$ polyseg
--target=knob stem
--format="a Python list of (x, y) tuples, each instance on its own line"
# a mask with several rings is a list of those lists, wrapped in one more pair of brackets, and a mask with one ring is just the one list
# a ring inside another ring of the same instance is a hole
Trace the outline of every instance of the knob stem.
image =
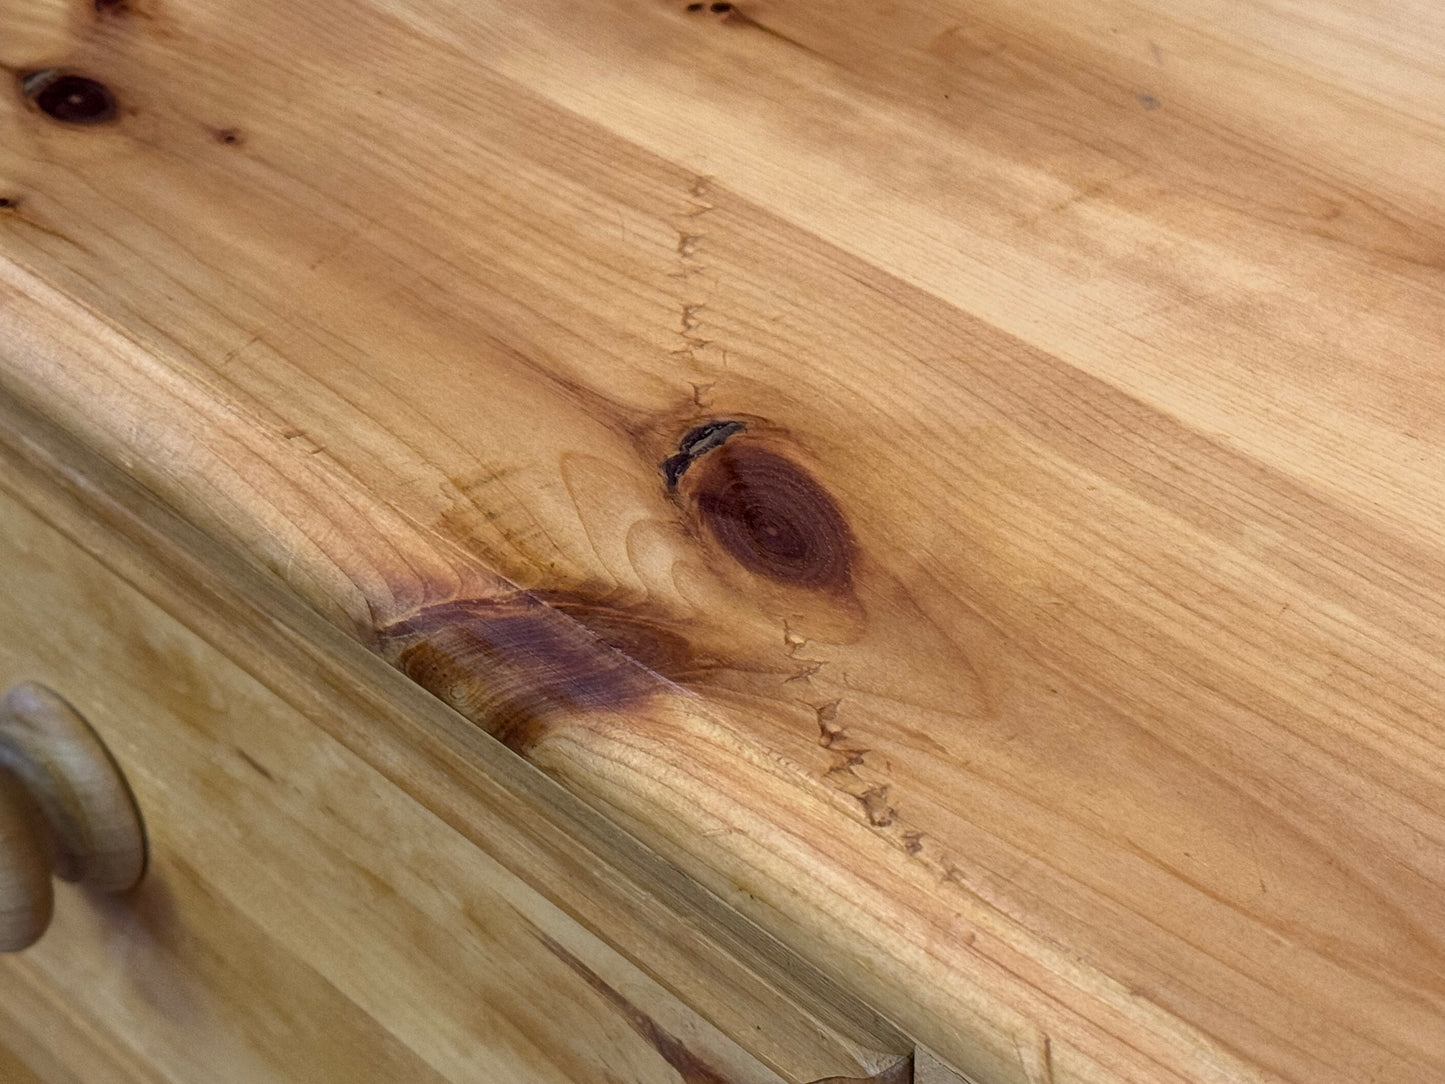
[(16, 952), (33, 944), (47, 928), (53, 909), (52, 875), (111, 893), (127, 891), (139, 882), (146, 868), (147, 851), (143, 823), (129, 787), (108, 750), (83, 718), (58, 694), (39, 684), (25, 683), (12, 688), (0, 701), (0, 952)]

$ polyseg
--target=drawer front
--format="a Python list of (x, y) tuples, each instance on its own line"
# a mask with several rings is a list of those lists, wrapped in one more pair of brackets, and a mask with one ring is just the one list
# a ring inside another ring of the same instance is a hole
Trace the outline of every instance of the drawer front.
[(125, 771), (146, 819), (153, 859), (147, 879), (132, 895), (110, 901), (62, 886), (52, 927), (36, 948), (0, 959), (0, 1077), (7, 1081), (383, 1081), (776, 1082), (778, 1078), (645, 975), (259, 683), (16, 502), (0, 493), (0, 688), (31, 679), (57, 688), (90, 720)]

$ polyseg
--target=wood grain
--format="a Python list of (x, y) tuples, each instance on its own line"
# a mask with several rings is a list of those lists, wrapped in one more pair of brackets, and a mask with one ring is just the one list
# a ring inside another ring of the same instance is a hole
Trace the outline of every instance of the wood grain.
[(1428, 1080), (1445, 1072), (1442, 547), (1440, 88), (1445, 27), (1429, 5), (1122, 3), (745, 3), (720, 11), (640, 0), (506, 5), (131, 3), (82, 23), (64, 54), (6, 63), (61, 66), (103, 81), (121, 104), (117, 122), (79, 130), (13, 98), (0, 118), (2, 383), (224, 544), (591, 801), (981, 1082)]
[(0, 949), (9, 952), (29, 947), (42, 935), (53, 914), (52, 871), (43, 819), (24, 787), (7, 774), (0, 772)]
[(914, 1044), (872, 1009), (843, 991), (689, 878), (326, 622), (268, 577), (256, 575), (103, 462), (0, 396), (0, 486), (106, 567), (219, 650), (316, 727), (608, 943), (792, 1084), (811, 1084), (821, 1076), (870, 1077), (905, 1060)]
[[(154, 866), (139, 890), (119, 901), (62, 890), (54, 928), (36, 949), (1, 962), (7, 1043), (27, 1033), (67, 1071), (17, 1052), (41, 1079), (121, 1080), (445, 1080), (608, 1081), (775, 1084), (779, 1079), (475, 848), (9, 498), (4, 498), (0, 549), (4, 599), (13, 606), (0, 647), (0, 681), (34, 673), (73, 692), (124, 761), (152, 830)], [(98, 1038), (104, 1053), (88, 1061), (87, 1043), (57, 1043), (67, 1025)]]

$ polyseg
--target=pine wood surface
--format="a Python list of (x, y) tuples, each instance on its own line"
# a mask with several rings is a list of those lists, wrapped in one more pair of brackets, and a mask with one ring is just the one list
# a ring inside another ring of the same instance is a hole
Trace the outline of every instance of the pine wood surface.
[(0, 643), (0, 685), (38, 676), (66, 690), (107, 738), (145, 812), (153, 865), (138, 890), (121, 898), (58, 887), (55, 922), (35, 948), (0, 958), (0, 1068), (6, 1081), (87, 1082), (401, 1082), (477, 1081), (670, 1084), (777, 1084), (782, 1079), (277, 697), (6, 495), (0, 498), (0, 591), (7, 617)]
[[(291, 727), (319, 730), (307, 747), (312, 755), (336, 745), (378, 774), (364, 801), (427, 811), (488, 857), (494, 890), (502, 869), (558, 908), (790, 1084), (875, 1079), (913, 1061), (914, 1084), (957, 1084), (958, 1075), (855, 996), (850, 995), (692, 879), (344, 633), (269, 575), (215, 545), (117, 470), (12, 401), (0, 396), (0, 491), (66, 538), (95, 563), (68, 562), (98, 594), (128, 594), (127, 586), (285, 704)], [(62, 1080), (92, 1043), (47, 1025), (25, 1052), (35, 1066), (60, 1058), (47, 1078)], [(405, 869), (392, 871), (387, 856), (412, 854), (411, 812), (374, 835), (379, 854), (368, 860), (379, 884), (406, 878)], [(314, 832), (306, 822), (330, 817), (325, 802), (270, 810), (281, 833)], [(0, 596), (9, 610), (44, 602), (45, 576)], [(537, 947), (533, 938), (512, 946), (504, 937), (486, 944), (485, 953), (523, 959)], [(76, 655), (53, 651), (29, 672), (65, 676)], [(10, 627), (11, 653), (30, 658), (38, 648), (20, 621)], [(61, 968), (47, 999), (63, 1004), (76, 976)], [(130, 675), (145, 684), (172, 679), (161, 667), (144, 666)], [(166, 729), (166, 716), (142, 713), (131, 725)], [(424, 983), (401, 992), (415, 1004), (429, 1001)], [(281, 1005), (293, 995), (284, 982), (267, 991)], [(221, 702), (237, 675), (227, 667), (221, 673)], [(543, 1042), (536, 1053), (545, 1063), (553, 1060)], [(11, 517), (23, 534), (30, 516)], [(57, 612), (73, 623), (75, 606)]]
[(1445, 18), (1434, 5), (1353, 2), (745, 3), (721, 10), (651, 2), (236, 4), (130, 0), (98, 9), (28, 6), (0, 53), (13, 72), (77, 72), (111, 89), (117, 116), (103, 125), (59, 123), (16, 91), (0, 109), (0, 387), (78, 437), (200, 528), (590, 801), (983, 1084), (1429, 1080), (1445, 1074), (1442, 668), (1441, 87)]

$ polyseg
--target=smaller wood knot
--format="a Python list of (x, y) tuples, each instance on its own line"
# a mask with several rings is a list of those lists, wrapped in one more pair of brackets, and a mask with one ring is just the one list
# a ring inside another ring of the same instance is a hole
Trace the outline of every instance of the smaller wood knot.
[(108, 87), (96, 80), (76, 74), (63, 72), (57, 69), (48, 69), (30, 74), (23, 78), (21, 85), (23, 95), (34, 103), (39, 110), (58, 122), (75, 125), (97, 125), (113, 120), (118, 110), (116, 98)]

